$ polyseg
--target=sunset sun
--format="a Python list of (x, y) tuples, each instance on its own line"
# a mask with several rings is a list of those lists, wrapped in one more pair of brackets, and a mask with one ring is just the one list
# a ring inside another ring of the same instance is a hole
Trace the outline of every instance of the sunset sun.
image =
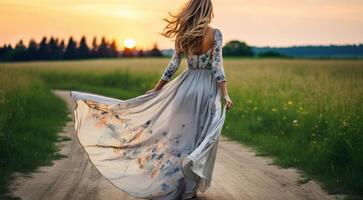
[(124, 46), (127, 48), (134, 48), (136, 45), (136, 41), (133, 39), (129, 38), (124, 41)]

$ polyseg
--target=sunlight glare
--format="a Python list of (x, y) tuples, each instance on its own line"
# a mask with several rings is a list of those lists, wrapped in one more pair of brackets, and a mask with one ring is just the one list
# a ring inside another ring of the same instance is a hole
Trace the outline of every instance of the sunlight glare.
[(134, 39), (128, 38), (130, 39), (126, 39), (124, 42), (124, 46), (127, 48), (134, 48), (136, 45), (136, 43)]

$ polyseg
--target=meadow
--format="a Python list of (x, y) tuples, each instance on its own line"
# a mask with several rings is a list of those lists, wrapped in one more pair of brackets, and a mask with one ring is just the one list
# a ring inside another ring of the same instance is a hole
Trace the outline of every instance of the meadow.
[[(303, 171), (307, 181), (311, 178), (319, 180), (328, 191), (334, 193), (343, 193), (359, 197), (363, 197), (363, 86), (363, 60), (309, 60), (287, 59), (225, 59), (224, 63), (228, 82), (230, 96), (234, 101), (235, 107), (227, 113), (226, 123), (222, 134), (252, 147), (261, 155), (272, 156), (276, 164), (286, 167), (295, 167)], [(31, 170), (38, 165), (45, 164), (40, 161), (52, 159), (56, 153), (54, 144), (57, 140), (56, 132), (66, 120), (65, 105), (50, 93), (50, 89), (68, 89), (93, 92), (122, 99), (133, 97), (141, 94), (152, 87), (156, 83), (169, 60), (165, 58), (145, 58), (141, 59), (118, 59), (57, 62), (0, 63), (0, 174), (6, 170), (6, 174), (24, 169)], [(14, 159), (14, 153), (23, 151), (30, 155), (36, 154), (39, 162), (35, 162), (31, 167), (23, 167), (24, 163)], [(29, 140), (49, 144), (49, 148), (35, 145), (21, 146)], [(178, 73), (186, 68), (185, 59)], [(0, 179), (2, 185), (6, 184), (7, 177)], [(42, 151), (43, 157), (37, 152)]]

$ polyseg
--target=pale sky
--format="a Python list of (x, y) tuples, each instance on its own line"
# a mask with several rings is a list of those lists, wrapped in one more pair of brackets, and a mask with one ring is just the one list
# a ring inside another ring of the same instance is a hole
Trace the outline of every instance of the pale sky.
[[(167, 16), (167, 11), (174, 11), (187, 0), (31, 0), (0, 0), (0, 44), (9, 43), (15, 44), (20, 38), (27, 42), (31, 37), (38, 41), (44, 36), (54, 36), (67, 39), (71, 35), (78, 39), (83, 35), (87, 35), (89, 42), (93, 36), (105, 36), (109, 38), (116, 38), (120, 44), (127, 38), (135, 39), (139, 48), (150, 48), (155, 41), (162, 48), (169, 48), (173, 46), (171, 41), (159, 35), (165, 24), (161, 19)], [(225, 42), (234, 39), (246, 41), (249, 45), (262, 46), (315, 45), (320, 44), (354, 44), (363, 43), (363, 0), (213, 0), (215, 16), (211, 26), (220, 28), (223, 33)]]

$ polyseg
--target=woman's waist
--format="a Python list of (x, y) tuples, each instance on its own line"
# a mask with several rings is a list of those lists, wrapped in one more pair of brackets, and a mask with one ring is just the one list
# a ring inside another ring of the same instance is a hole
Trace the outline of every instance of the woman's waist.
[(194, 66), (188, 65), (188, 69), (191, 70), (206, 70), (211, 71), (212, 69), (212, 68), (207, 66), (203, 67), (204, 66)]

